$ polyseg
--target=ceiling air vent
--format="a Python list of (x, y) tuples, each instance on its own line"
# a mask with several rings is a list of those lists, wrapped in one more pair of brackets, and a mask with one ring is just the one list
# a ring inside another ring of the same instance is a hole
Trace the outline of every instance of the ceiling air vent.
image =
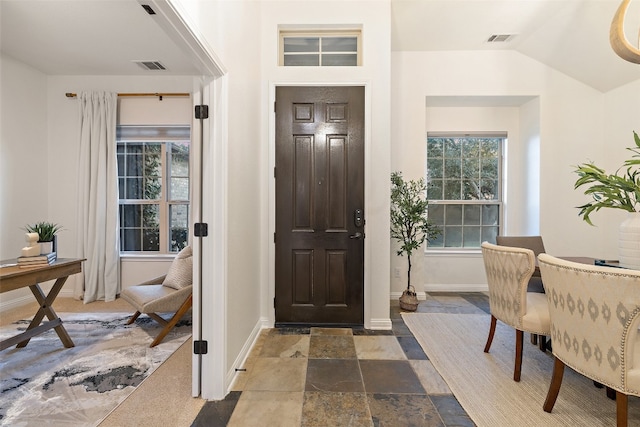
[(498, 42), (505, 42), (511, 39), (513, 35), (511, 34), (495, 34), (490, 36), (487, 40), (487, 42), (491, 43)]
[(161, 62), (157, 61), (132, 61), (137, 64), (142, 68), (146, 70), (153, 71), (162, 70), (166, 70), (166, 68)]

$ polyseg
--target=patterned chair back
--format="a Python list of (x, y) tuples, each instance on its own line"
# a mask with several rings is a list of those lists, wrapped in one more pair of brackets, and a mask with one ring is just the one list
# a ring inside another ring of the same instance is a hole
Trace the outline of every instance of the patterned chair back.
[(499, 320), (518, 329), (522, 330), (522, 318), (526, 312), (526, 295), (528, 282), (535, 269), (535, 257), (533, 251), (529, 249), (496, 245), (486, 242), (482, 242), (482, 253), (489, 290), (491, 314)]
[(640, 355), (633, 353), (640, 351), (639, 335), (640, 319), (640, 271), (583, 264), (567, 261), (542, 253), (538, 258), (549, 305), (553, 354), (567, 365), (586, 376), (625, 394), (640, 395), (640, 366), (633, 366), (634, 356), (637, 364), (640, 359)]

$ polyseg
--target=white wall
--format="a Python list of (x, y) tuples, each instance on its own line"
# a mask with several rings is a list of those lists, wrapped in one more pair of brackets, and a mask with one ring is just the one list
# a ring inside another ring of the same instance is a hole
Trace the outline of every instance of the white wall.
[[(228, 71), (216, 87), (226, 112), (226, 122), (215, 124), (217, 131), (227, 141), (226, 190), (227, 245), (224, 249), (227, 261), (226, 270), (226, 283), (216, 283), (212, 286), (225, 286), (226, 290), (214, 289), (212, 293), (218, 297), (226, 296), (226, 328), (220, 331), (220, 325), (206, 325), (214, 335), (224, 332), (224, 368), (227, 373), (227, 383), (233, 375), (249, 345), (261, 327), (261, 315), (264, 303), (261, 291), (265, 285), (266, 277), (261, 276), (260, 266), (263, 254), (262, 225), (265, 212), (261, 187), (265, 172), (262, 163), (261, 128), (264, 111), (264, 106), (260, 97), (260, 20), (261, 2), (251, 1), (202, 1), (182, 0), (176, 3), (184, 13), (187, 20), (213, 50)], [(213, 305), (212, 301), (202, 301), (205, 307)]]
[[(48, 158), (47, 129), (48, 112), (46, 107), (47, 95), (47, 79), (45, 74), (3, 55), (0, 58), (0, 88), (2, 92), (0, 108), (0, 201), (0, 260), (16, 258), (26, 244), (24, 225), (38, 221), (48, 221), (62, 223), (61, 219), (50, 214), (48, 193), (57, 184), (49, 179), (50, 175)], [(18, 305), (33, 298), (27, 288), (6, 293), (0, 294), (0, 310)]]
[[(390, 142), (389, 138), (390, 14), (388, 1), (204, 1), (182, 0), (177, 2), (186, 14), (188, 22), (194, 25), (224, 64), (228, 72), (225, 76), (228, 104), (228, 120), (225, 124), (228, 138), (228, 228), (227, 337), (226, 368), (231, 372), (241, 360), (248, 343), (260, 327), (273, 324), (273, 234), (274, 220), (273, 157), (274, 151), (273, 104), (276, 85), (295, 84), (354, 84), (366, 86), (366, 190), (367, 234), (365, 254), (365, 316), (369, 327), (390, 327), (388, 298), (389, 294), (388, 182)], [(362, 24), (364, 40), (364, 64), (359, 68), (287, 69), (277, 66), (278, 24), (322, 24)]]
[[(617, 238), (585, 226), (574, 207), (584, 203), (581, 193), (572, 190), (575, 179), (571, 166), (589, 158), (604, 159), (605, 148), (602, 144), (605, 124), (605, 95), (518, 53), (505, 51), (481, 52), (392, 52), (392, 139), (394, 143), (391, 170), (404, 170), (417, 177), (424, 173), (424, 150), (426, 131), (432, 130), (428, 117), (437, 120), (437, 126), (482, 126), (465, 111), (425, 111), (425, 97), (526, 97), (532, 99), (506, 115), (506, 124), (496, 120), (501, 118), (489, 104), (474, 116), (491, 125), (509, 126), (509, 175), (507, 201), (510, 209), (507, 215), (508, 232), (532, 232), (539, 228), (549, 252), (560, 255), (580, 255), (600, 257), (617, 257), (610, 244)], [(486, 280), (480, 254), (426, 255), (415, 283), (418, 290), (468, 290), (485, 288)], [(540, 180), (539, 196), (535, 192), (530, 196), (527, 189), (536, 180), (523, 180), (520, 174), (530, 160), (535, 162), (536, 144), (539, 144)], [(392, 278), (392, 291), (400, 292), (405, 280)], [(405, 266), (406, 260), (400, 260), (392, 253), (391, 266)], [(627, 108), (632, 99), (625, 90), (619, 97)], [(539, 218), (532, 211), (539, 197)], [(618, 108), (611, 106), (613, 116)], [(527, 151), (532, 146), (534, 157)], [(514, 147), (521, 152), (513, 153)], [(529, 218), (524, 224), (522, 218)]]

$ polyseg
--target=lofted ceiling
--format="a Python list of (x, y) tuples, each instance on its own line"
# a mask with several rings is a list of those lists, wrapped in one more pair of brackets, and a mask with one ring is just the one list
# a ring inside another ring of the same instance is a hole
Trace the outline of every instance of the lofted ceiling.
[[(596, 89), (605, 92), (640, 79), (640, 65), (627, 62), (616, 56), (609, 45), (608, 37), (611, 20), (621, 0), (391, 0), (392, 51), (461, 51), (510, 49), (543, 63)], [(143, 8), (138, 0), (0, 0), (0, 45), (3, 53), (50, 75), (148, 75), (154, 73), (177, 75), (200, 75), (192, 59), (174, 41)], [(635, 44), (640, 26), (640, 0), (632, 0), (625, 24), (626, 38)], [(166, 67), (165, 71), (146, 71), (133, 61), (159, 61)], [(493, 34), (512, 34), (508, 41), (490, 43), (486, 41)]]

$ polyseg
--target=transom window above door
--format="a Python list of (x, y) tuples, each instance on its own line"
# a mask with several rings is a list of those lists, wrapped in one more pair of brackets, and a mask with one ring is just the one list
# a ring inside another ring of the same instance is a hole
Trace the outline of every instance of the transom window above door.
[(357, 66), (361, 65), (361, 30), (342, 31), (331, 30), (321, 31), (302, 31), (280, 30), (280, 54), (279, 65), (284, 66)]

